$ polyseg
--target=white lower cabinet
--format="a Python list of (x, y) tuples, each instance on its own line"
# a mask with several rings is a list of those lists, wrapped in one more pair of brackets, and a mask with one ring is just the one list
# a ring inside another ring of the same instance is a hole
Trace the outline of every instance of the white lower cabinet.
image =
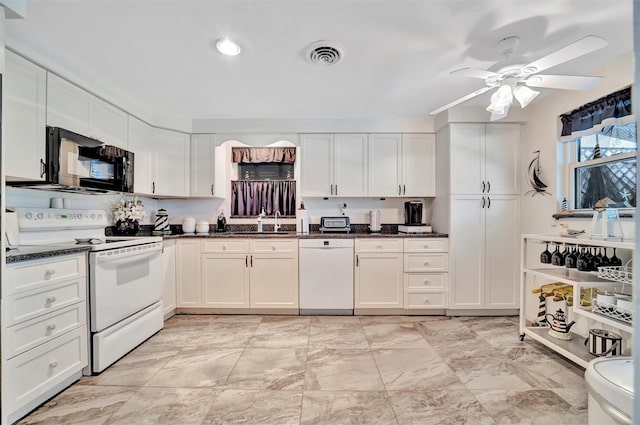
[(163, 241), (162, 263), (163, 303), (163, 313), (166, 319), (174, 314), (176, 307), (176, 241), (169, 239)]
[(178, 240), (176, 255), (177, 264), (178, 308), (252, 309), (298, 309), (298, 244), (296, 239), (230, 239), (198, 238)]
[(356, 239), (355, 243), (354, 304), (354, 309), (383, 308), (402, 308), (404, 303), (403, 296), (403, 255), (401, 239)]
[[(7, 275), (12, 277), (12, 292), (3, 298), (2, 323), (2, 423), (13, 423), (81, 377), (83, 368), (88, 365), (87, 294), (86, 254), (82, 253), (40, 260), (33, 260), (7, 265)], [(51, 276), (62, 276), (56, 279)]]
[(448, 239), (420, 238), (406, 238), (404, 242), (404, 309), (436, 309), (441, 310), (447, 308), (448, 272)]

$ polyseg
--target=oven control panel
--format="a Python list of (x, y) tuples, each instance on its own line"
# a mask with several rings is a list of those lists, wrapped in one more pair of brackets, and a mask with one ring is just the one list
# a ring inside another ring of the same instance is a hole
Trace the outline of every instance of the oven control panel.
[(74, 229), (103, 228), (108, 225), (107, 214), (104, 210), (88, 210), (66, 209), (32, 208), (15, 208), (18, 220), (18, 224), (20, 231), (34, 231), (51, 230)]

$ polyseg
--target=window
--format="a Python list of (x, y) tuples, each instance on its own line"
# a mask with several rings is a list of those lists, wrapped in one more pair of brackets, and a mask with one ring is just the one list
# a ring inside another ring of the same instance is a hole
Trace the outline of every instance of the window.
[(606, 126), (594, 133), (576, 138), (570, 141), (569, 158), (570, 182), (572, 204), (574, 209), (594, 209), (595, 203), (604, 198), (609, 198), (609, 207), (618, 208), (634, 208), (636, 204), (636, 122)]

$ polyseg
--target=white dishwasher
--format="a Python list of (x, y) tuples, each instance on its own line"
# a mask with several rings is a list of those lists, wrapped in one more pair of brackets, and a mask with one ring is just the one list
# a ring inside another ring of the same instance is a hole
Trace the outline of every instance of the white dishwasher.
[(353, 315), (354, 301), (354, 284), (353, 280), (354, 268), (353, 252), (354, 244), (353, 239), (303, 239), (299, 240), (300, 315)]

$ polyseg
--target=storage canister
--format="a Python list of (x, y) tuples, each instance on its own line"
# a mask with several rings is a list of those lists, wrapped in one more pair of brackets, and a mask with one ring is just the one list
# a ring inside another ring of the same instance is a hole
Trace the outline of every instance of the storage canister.
[(587, 346), (590, 353), (595, 356), (605, 356), (609, 355), (614, 356), (619, 356), (622, 352), (622, 337), (616, 333), (602, 329), (590, 329), (588, 338), (585, 341), (585, 345)]

